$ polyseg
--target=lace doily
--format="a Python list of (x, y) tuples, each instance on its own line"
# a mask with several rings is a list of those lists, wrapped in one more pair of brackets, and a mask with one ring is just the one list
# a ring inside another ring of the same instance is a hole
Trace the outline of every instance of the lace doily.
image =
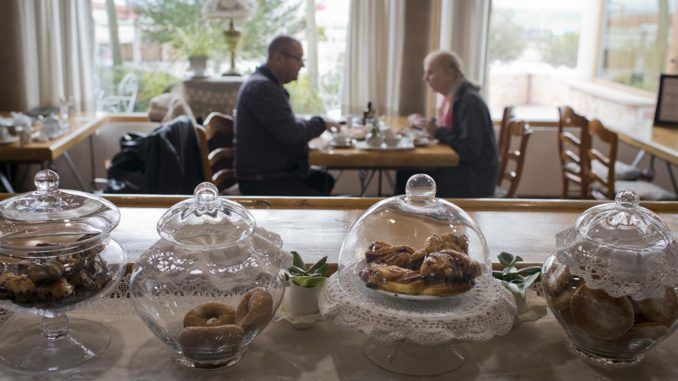
[(514, 296), (491, 277), (481, 277), (470, 291), (453, 298), (436, 301), (417, 301), (398, 299), (367, 288), (361, 280), (357, 279), (349, 267), (340, 273), (336, 273), (327, 280), (319, 296), (319, 307), (323, 316), (334, 319), (336, 325), (359, 331), (380, 342), (385, 343), (407, 340), (420, 345), (431, 346), (461, 342), (473, 342), (486, 341), (496, 336), (503, 335), (510, 331), (516, 314), (516, 306)]
[(637, 251), (633, 252), (620, 250), (605, 246), (580, 238), (575, 229), (571, 228), (556, 235), (558, 249), (555, 254), (558, 261), (567, 266), (571, 274), (583, 278), (589, 288), (601, 289), (613, 297), (629, 296), (635, 300), (640, 300), (648, 298), (662, 298), (667, 287), (678, 287), (678, 243), (674, 240), (664, 251)]

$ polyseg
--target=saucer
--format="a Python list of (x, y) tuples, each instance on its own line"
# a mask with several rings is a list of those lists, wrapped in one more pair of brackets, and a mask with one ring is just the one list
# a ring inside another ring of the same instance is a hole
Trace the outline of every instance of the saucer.
[(340, 143), (335, 141), (330, 141), (329, 144), (332, 148), (352, 148), (353, 146), (353, 142), (349, 140), (349, 141), (344, 142)]
[(9, 135), (4, 139), (0, 139), (0, 144), (8, 144), (17, 142), (21, 139), (20, 138), (19, 136), (15, 136)]

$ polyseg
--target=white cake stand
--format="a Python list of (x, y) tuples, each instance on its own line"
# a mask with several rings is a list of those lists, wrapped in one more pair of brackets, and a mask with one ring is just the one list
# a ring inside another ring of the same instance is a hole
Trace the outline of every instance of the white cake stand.
[(395, 373), (418, 376), (429, 376), (448, 373), (462, 366), (468, 354), (459, 343), (487, 341), (510, 331), (516, 314), (515, 300), (512, 294), (485, 272), (476, 280), (476, 284), (470, 291), (454, 297), (435, 300), (415, 300), (399, 298), (367, 288), (358, 275), (359, 269), (365, 265), (358, 260), (330, 277), (321, 291), (319, 298), (319, 307), (322, 315), (333, 319), (337, 325), (364, 333), (369, 339), (362, 348), (366, 356), (378, 366)]

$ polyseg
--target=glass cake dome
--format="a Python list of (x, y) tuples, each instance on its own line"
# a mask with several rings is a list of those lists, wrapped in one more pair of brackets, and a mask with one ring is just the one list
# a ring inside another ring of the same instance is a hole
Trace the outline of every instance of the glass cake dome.
[[(356, 283), (361, 285), (364, 292), (372, 296), (416, 300), (457, 300), (461, 306), (462, 296), (473, 290), (478, 283), (488, 284), (491, 277), (491, 264), (485, 238), (473, 219), (462, 209), (443, 199), (436, 198), (436, 184), (429, 175), (418, 174), (411, 177), (407, 183), (405, 195), (392, 197), (378, 202), (362, 214), (350, 229), (343, 242), (339, 258), (340, 284), (346, 289), (355, 287)], [(470, 303), (464, 308), (474, 308)]]

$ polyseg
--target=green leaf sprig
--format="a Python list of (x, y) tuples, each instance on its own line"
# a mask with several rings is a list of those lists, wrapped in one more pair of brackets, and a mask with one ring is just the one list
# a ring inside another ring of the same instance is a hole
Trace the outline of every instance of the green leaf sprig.
[(524, 260), (519, 256), (515, 256), (506, 252), (502, 252), (497, 256), (501, 264), (504, 266), (503, 270), (494, 270), (493, 275), (495, 278), (501, 280), (502, 285), (510, 291), (523, 302), (525, 302), (525, 294), (527, 289), (538, 279), (541, 274), (541, 266), (530, 266), (519, 269), (515, 266), (515, 264)]
[(291, 281), (295, 284), (301, 287), (311, 288), (316, 287), (322, 284), (326, 278), (325, 274), (328, 266), (327, 263), (327, 256), (323, 257), (317, 262), (309, 267), (306, 266), (300, 254), (296, 251), (292, 251), (293, 259), (293, 264), (289, 268), (284, 270), (285, 277), (287, 281)]

